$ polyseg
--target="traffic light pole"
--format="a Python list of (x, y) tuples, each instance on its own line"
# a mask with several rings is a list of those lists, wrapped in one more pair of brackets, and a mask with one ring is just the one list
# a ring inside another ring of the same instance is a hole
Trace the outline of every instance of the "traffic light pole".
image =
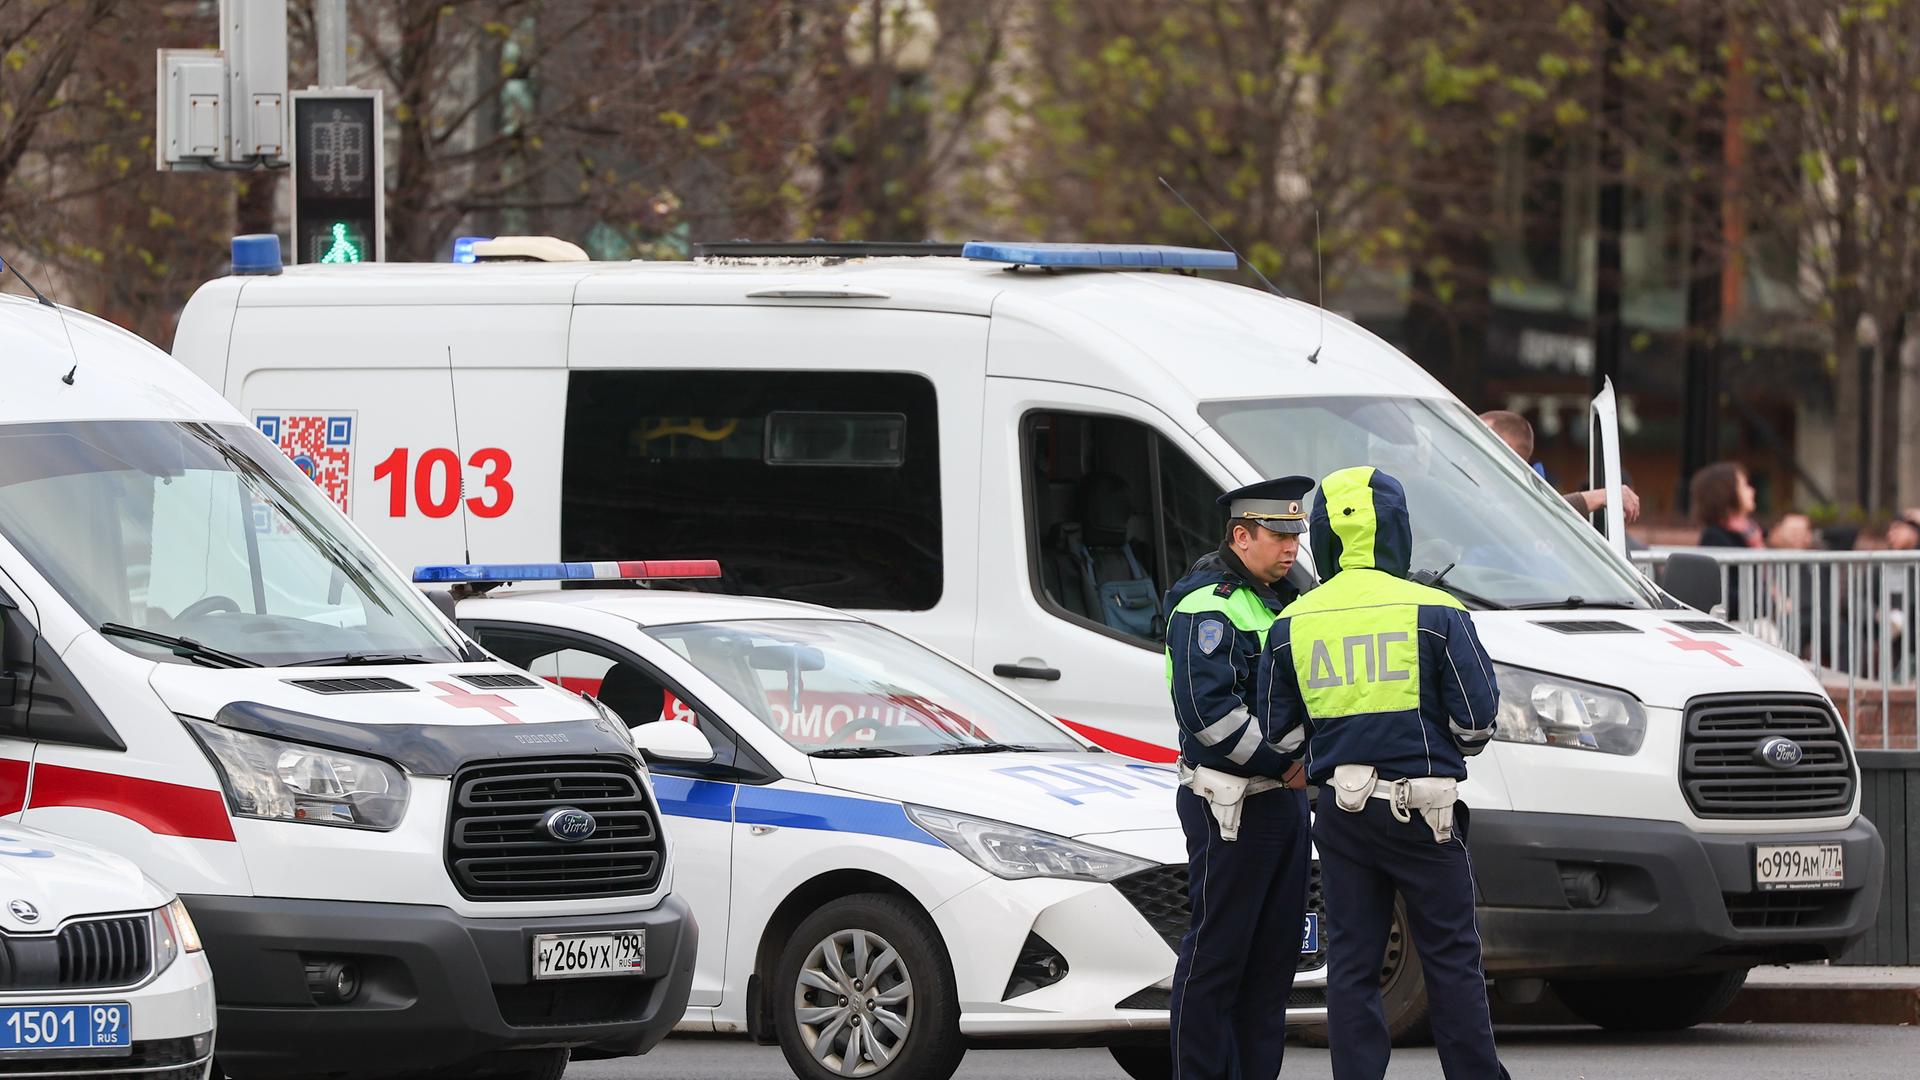
[(317, 85), (324, 89), (346, 86), (346, 29), (345, 0), (317, 0), (315, 7), (317, 53)]

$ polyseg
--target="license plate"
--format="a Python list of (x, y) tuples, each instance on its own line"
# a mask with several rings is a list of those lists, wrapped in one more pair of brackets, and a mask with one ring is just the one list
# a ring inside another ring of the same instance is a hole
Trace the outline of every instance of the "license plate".
[(131, 1051), (130, 1005), (123, 1003), (68, 1003), (42, 1005), (0, 1006), (0, 1053), (48, 1050), (75, 1050), (101, 1052)]
[(643, 928), (598, 934), (554, 935), (537, 935), (533, 941), (533, 973), (535, 979), (554, 979), (612, 975), (637, 975), (645, 972), (646, 932)]
[(1844, 883), (1843, 847), (1837, 843), (1811, 845), (1758, 846), (1755, 851), (1755, 878), (1757, 890), (1762, 892), (1830, 889), (1841, 888)]
[(1309, 913), (1304, 916), (1303, 935), (1301, 954), (1317, 953), (1320, 949), (1320, 916), (1316, 913)]

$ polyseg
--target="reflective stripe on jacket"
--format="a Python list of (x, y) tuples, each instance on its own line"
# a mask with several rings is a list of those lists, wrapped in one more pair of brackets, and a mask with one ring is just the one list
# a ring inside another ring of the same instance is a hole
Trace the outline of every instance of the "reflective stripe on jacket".
[(1166, 677), (1178, 724), (1178, 743), (1182, 759), (1192, 765), (1216, 768), (1236, 775), (1281, 777), (1303, 747), (1298, 736), (1281, 748), (1266, 744), (1250, 708), (1256, 684), (1256, 673), (1281, 597), (1264, 598), (1216, 552), (1202, 558), (1168, 594), (1171, 608), (1166, 634)]

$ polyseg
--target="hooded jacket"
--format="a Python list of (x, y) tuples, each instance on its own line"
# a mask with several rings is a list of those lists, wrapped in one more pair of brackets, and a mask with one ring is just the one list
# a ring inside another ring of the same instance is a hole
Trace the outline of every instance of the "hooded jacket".
[(1299, 755), (1301, 735), (1284, 750), (1266, 745), (1250, 709), (1260, 658), (1268, 640), (1268, 630), (1285, 604), (1298, 595), (1303, 571), (1270, 588), (1259, 585), (1229, 548), (1206, 554), (1167, 592), (1166, 676), (1178, 724), (1178, 743), (1182, 761), (1243, 776), (1281, 777)]
[(1255, 704), (1264, 739), (1280, 741), (1306, 729), (1306, 769), (1312, 781), (1323, 782), (1342, 764), (1374, 765), (1384, 780), (1431, 776), (1465, 779), (1465, 758), (1481, 751), (1495, 730), (1498, 690), (1490, 661), (1462, 604), (1448, 592), (1407, 581), (1412, 536), (1403, 487), (1391, 476), (1368, 466), (1340, 470), (1325, 477), (1309, 524), (1310, 546), (1324, 583), (1287, 606), (1269, 632), (1258, 675)]

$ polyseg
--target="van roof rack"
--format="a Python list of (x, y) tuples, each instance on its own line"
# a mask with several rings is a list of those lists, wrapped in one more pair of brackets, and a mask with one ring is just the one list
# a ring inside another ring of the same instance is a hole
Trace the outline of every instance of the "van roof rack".
[(840, 259), (886, 257), (960, 257), (963, 244), (931, 241), (832, 241), (821, 239), (782, 242), (741, 239), (737, 240), (696, 243), (693, 248), (695, 258), (836, 258)]

